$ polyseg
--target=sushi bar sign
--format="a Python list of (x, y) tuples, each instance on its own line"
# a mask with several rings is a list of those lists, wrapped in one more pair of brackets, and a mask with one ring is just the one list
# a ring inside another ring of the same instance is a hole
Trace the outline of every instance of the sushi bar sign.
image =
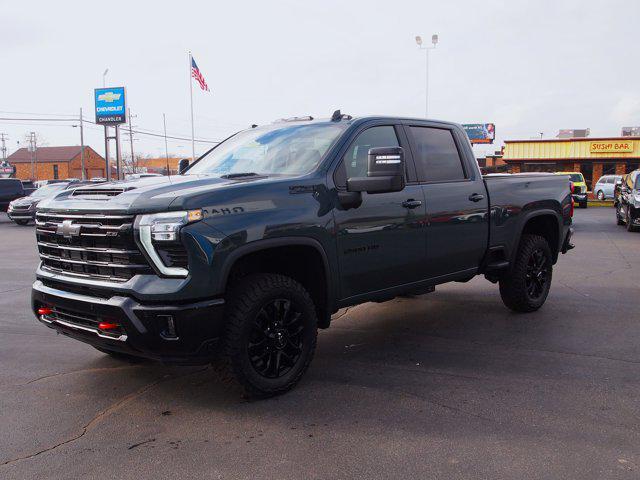
[(623, 141), (619, 142), (609, 141), (592, 141), (590, 144), (590, 153), (633, 153), (633, 143), (630, 141)]

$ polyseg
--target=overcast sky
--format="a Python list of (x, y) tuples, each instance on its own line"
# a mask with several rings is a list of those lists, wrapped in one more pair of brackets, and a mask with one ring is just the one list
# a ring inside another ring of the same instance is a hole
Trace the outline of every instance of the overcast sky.
[[(196, 137), (216, 140), (253, 123), (264, 124), (278, 118), (299, 115), (328, 116), (336, 108), (356, 116), (372, 114), (424, 116), (425, 90), (425, 53), (417, 49), (414, 38), (418, 33), (429, 42), (432, 33), (440, 34), (440, 42), (430, 58), (430, 117), (464, 123), (495, 122), (498, 144), (504, 139), (554, 136), (560, 128), (591, 128), (591, 136), (618, 135), (622, 126), (640, 125), (640, 65), (636, 53), (640, 38), (640, 1), (476, 1), (372, 1), (325, 0), (285, 1), (131, 1), (125, 2), (0, 0), (0, 118), (76, 115), (80, 107), (93, 120), (93, 89), (102, 85), (102, 72), (108, 67), (107, 86), (124, 85), (138, 128), (162, 132), (162, 113), (166, 113), (168, 134), (190, 136), (187, 51), (191, 50), (212, 92), (202, 92), (194, 82)], [(49, 145), (79, 144), (78, 128), (44, 122), (0, 120), (0, 131), (9, 134), (9, 153), (33, 129)], [(137, 135), (133, 148), (148, 155), (164, 154), (164, 139)], [(86, 143), (103, 153), (102, 127), (87, 126)], [(170, 141), (169, 152), (188, 157), (190, 141)], [(123, 152), (129, 153), (129, 138), (123, 138)], [(205, 151), (207, 144), (198, 144), (197, 151)]]

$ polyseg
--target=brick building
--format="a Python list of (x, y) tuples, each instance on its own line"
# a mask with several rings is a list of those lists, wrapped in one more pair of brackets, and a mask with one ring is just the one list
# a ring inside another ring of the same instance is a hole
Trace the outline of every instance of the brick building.
[[(19, 149), (7, 158), (8, 162), (16, 168), (15, 177), (24, 180), (44, 180), (74, 178), (81, 178), (81, 146), (61, 146), (59, 147), (39, 147), (33, 154), (26, 148)], [(87, 179), (95, 177), (105, 177), (105, 159), (90, 147), (84, 146), (85, 175)]]
[(156, 158), (140, 158), (137, 162), (136, 168), (139, 173), (142, 172), (166, 174), (167, 164), (169, 165), (170, 173), (172, 175), (177, 173), (179, 158), (172, 157), (168, 158), (162, 157)]
[(640, 167), (640, 138), (626, 137), (607, 137), (605, 138), (573, 138), (526, 140), (505, 140), (503, 160), (508, 164), (511, 173), (530, 172), (545, 172), (566, 171), (581, 172), (585, 178), (589, 191), (601, 176), (609, 174), (622, 175)]

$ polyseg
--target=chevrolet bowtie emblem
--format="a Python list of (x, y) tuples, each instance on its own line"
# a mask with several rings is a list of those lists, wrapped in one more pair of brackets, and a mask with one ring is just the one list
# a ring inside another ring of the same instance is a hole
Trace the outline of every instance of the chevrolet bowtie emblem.
[(72, 220), (63, 220), (62, 223), (57, 226), (56, 233), (63, 236), (65, 238), (69, 239), (75, 236), (80, 236), (81, 225), (76, 225), (72, 223)]

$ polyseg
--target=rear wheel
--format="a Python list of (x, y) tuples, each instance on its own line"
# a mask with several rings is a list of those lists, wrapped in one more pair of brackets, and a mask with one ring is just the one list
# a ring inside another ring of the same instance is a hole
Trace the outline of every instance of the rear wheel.
[(540, 308), (546, 300), (551, 285), (553, 265), (553, 260), (550, 248), (545, 238), (538, 235), (527, 234), (522, 236), (514, 264), (507, 275), (500, 279), (499, 286), (503, 303), (512, 310), (518, 312), (531, 312)]
[(232, 288), (228, 305), (221, 372), (226, 379), (233, 380), (241, 386), (248, 397), (263, 398), (283, 393), (294, 387), (308, 368), (315, 350), (317, 334), (317, 318), (314, 304), (309, 294), (301, 284), (289, 277), (276, 274), (252, 274), (242, 279)]

